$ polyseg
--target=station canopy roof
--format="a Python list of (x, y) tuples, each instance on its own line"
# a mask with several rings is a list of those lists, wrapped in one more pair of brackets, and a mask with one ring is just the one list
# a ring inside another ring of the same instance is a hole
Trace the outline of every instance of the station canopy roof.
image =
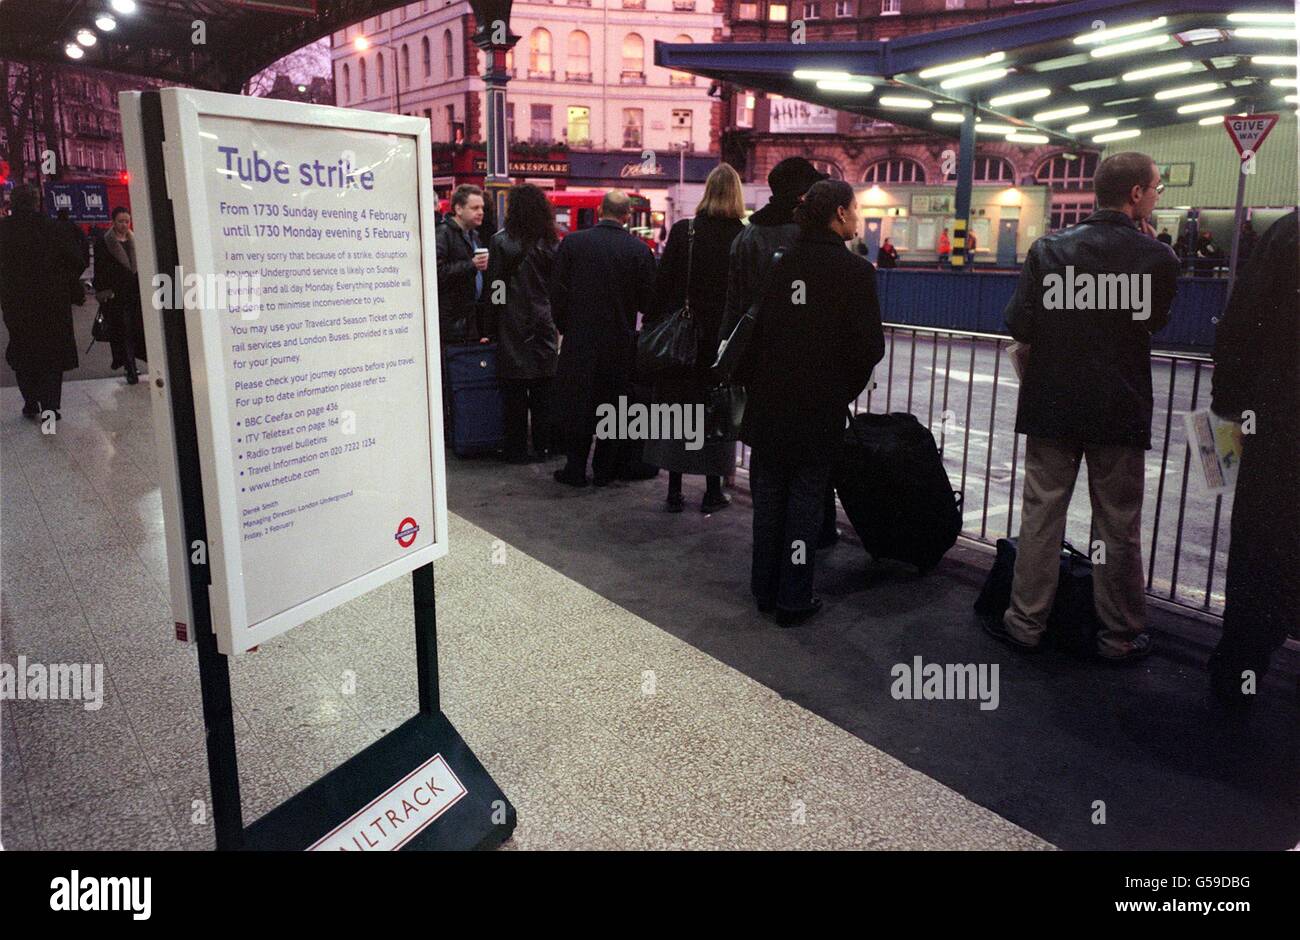
[[(244, 81), (283, 56), (351, 24), (407, 4), (408, 0), (0, 0), (0, 58), (24, 62), (44, 62), (100, 69), (214, 90), (238, 91)], [(511, 0), (471, 0), (483, 23), (509, 13)], [(90, 43), (78, 43), (80, 33), (90, 33)], [(81, 51), (75, 58), (67, 53), (70, 47)]]
[(1224, 114), (1296, 110), (1297, 17), (1288, 0), (1085, 0), (920, 35), (865, 41), (655, 44), (655, 64), (739, 86), (863, 115), (902, 126), (957, 136), (964, 104), (975, 107), (977, 133), (1027, 144), (1099, 145), (1139, 135), (1145, 127), (1218, 122)]

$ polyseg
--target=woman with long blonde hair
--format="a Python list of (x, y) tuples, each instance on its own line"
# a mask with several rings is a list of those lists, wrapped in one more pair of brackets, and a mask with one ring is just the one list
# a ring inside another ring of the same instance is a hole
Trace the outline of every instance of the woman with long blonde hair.
[[(738, 173), (724, 162), (710, 171), (694, 218), (678, 220), (671, 229), (656, 277), (655, 318), (668, 317), (689, 301), (698, 339), (696, 365), (689, 373), (661, 378), (655, 385), (654, 401), (702, 409), (708, 384), (708, 371), (713, 362), (726, 299), (728, 262), (731, 243), (743, 228), (744, 204), (743, 189)], [(683, 440), (651, 440), (646, 443), (644, 461), (670, 471), (666, 510), (680, 513), (684, 506), (682, 486), (683, 474), (701, 474), (706, 476), (706, 491), (700, 508), (705, 514), (727, 508), (730, 500), (722, 493), (722, 479), (734, 465), (735, 443), (706, 444), (699, 450), (687, 450)]]

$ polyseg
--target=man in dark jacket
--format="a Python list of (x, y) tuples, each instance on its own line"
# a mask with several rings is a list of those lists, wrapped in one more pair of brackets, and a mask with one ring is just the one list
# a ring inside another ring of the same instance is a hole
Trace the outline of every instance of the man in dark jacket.
[(84, 268), (82, 257), (70, 239), (49, 219), (40, 215), (40, 191), (33, 184), (16, 186), (11, 197), (12, 215), (0, 221), (0, 307), (9, 336), (5, 359), (14, 370), (24, 402), (22, 415), (35, 419), (44, 411), (51, 411), (60, 418), (62, 372), (77, 368), (78, 360), (71, 311), (71, 282)]
[[(631, 216), (631, 202), (625, 193), (613, 189), (602, 200), (598, 224), (563, 238), (558, 249), (551, 293), (552, 315), (562, 337), (553, 401), (561, 442), (567, 457), (566, 467), (554, 473), (556, 481), (574, 486), (587, 486), (586, 466), (597, 424), (597, 407), (604, 403), (619, 409), (619, 397), (629, 395), (636, 350), (637, 313), (647, 314), (653, 311), (655, 263), (648, 245), (624, 229)], [(606, 485), (618, 474), (619, 440), (597, 440), (592, 461), (592, 482), (598, 486)]]
[(1149, 337), (1165, 325), (1176, 288), (1178, 259), (1145, 222), (1163, 188), (1156, 166), (1148, 155), (1127, 152), (1104, 159), (1093, 178), (1099, 210), (1076, 226), (1039, 238), (1028, 252), (1016, 294), (1004, 313), (1010, 332), (1030, 348), (1020, 387), (1016, 431), (1027, 436), (1023, 508), (1011, 603), (1002, 623), (989, 624), (990, 632), (1019, 649), (1037, 649), (1054, 602), (1067, 513), (1081, 459), (1086, 458), (1094, 528), (1105, 549), (1105, 563), (1095, 566), (1095, 603), (1101, 626), (1097, 654), (1110, 661), (1132, 660), (1149, 652), (1140, 538), (1145, 452), (1149, 447), (1153, 405)]
[(1249, 705), (1275, 651), (1300, 624), (1300, 583), (1295, 574), (1300, 553), (1300, 401), (1297, 391), (1299, 336), (1298, 323), (1298, 215), (1295, 211), (1266, 229), (1237, 280), (1216, 334), (1211, 409), (1220, 417), (1243, 425), (1243, 451), (1233, 504), (1222, 638), (1210, 662), (1212, 687), (1219, 700), (1229, 705)]
[(479, 309), (488, 257), (478, 234), (484, 215), (484, 197), (480, 187), (466, 184), (457, 187), (452, 196), (449, 213), (435, 229), (440, 335), (442, 346), (477, 342), (481, 337)]

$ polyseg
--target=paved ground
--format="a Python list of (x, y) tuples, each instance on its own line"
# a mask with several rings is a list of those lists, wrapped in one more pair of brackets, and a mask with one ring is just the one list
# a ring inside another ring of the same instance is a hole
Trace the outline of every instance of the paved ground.
[[(495, 532), (453, 515), (450, 527), (451, 555), (437, 564), (439, 651), (444, 709), (519, 809), (519, 826), (508, 848), (792, 848), (1043, 849), (1050, 844), (549, 566)], [(165, 591), (165, 558), (146, 389), (105, 380), (69, 384), (58, 435), (46, 437), (20, 418), (15, 389), (0, 391), (0, 661), (103, 663), (106, 689), (102, 709), (87, 712), (79, 702), (0, 701), (0, 838), (7, 849), (205, 849), (213, 846), (196, 660), (172, 635)], [(252, 821), (416, 711), (410, 580), (402, 579), (234, 660), (232, 674), (245, 817)], [(448, 486), (457, 503), (474, 504), (481, 482), (457, 474)]]

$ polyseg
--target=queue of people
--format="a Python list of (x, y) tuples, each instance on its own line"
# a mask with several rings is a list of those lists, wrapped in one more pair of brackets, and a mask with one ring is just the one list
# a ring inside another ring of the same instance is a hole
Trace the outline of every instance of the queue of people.
[[(857, 237), (860, 214), (851, 185), (828, 179), (800, 157), (772, 169), (770, 201), (743, 224), (739, 177), (725, 164), (712, 171), (696, 216), (673, 224), (658, 267), (648, 246), (626, 230), (629, 200), (617, 190), (606, 195), (597, 225), (553, 245), (549, 202), (529, 185), (512, 189), (505, 230), (490, 242), (487, 283), (504, 282), (504, 296), (490, 299), (484, 339), (497, 339), (505, 348), (533, 342), (527, 406), (508, 406), (507, 457), (534, 460), (549, 447), (567, 460), (554, 479), (569, 486), (604, 485), (619, 476), (618, 442), (595, 436), (597, 406), (632, 393), (639, 316), (651, 326), (689, 303), (700, 337), (694, 368), (654, 382), (654, 403), (701, 404), (714, 355), (747, 313), (754, 317), (741, 439), (749, 448), (754, 542), (749, 586), (757, 609), (789, 627), (804, 622), (822, 607), (815, 591), (816, 550), (835, 543), (836, 501), (830, 478), (850, 407), (885, 354), (874, 266), (845, 244)], [(1119, 664), (1143, 658), (1153, 649), (1146, 621), (1141, 536), (1145, 465), (1152, 423), (1151, 336), (1167, 323), (1180, 267), (1167, 232), (1161, 238), (1148, 222), (1163, 187), (1151, 157), (1127, 152), (1103, 160), (1094, 179), (1099, 209), (1079, 224), (1035, 241), (1006, 317), (1009, 330), (1026, 351), (1015, 430), (1027, 437), (1025, 487), (1010, 607), (986, 629), (1009, 646), (1026, 653), (1040, 649), (1054, 603), (1066, 515), (1081, 463), (1087, 462), (1095, 534), (1106, 546), (1106, 563), (1094, 568), (1098, 658)], [(1225, 636), (1212, 662), (1213, 688), (1225, 704), (1241, 703), (1237, 688), (1242, 670), (1261, 674), (1297, 617), (1297, 593), (1263, 572), (1278, 571), (1297, 556), (1294, 332), (1295, 214), (1262, 240), (1233, 296), (1216, 354), (1214, 409), (1234, 421), (1254, 403), (1275, 423), (1274, 433), (1248, 443), (1233, 526)], [(1150, 316), (1135, 319), (1129, 311), (1063, 312), (1044, 303), (1044, 278), (1067, 270), (1136, 273), (1152, 283)], [(673, 440), (649, 442), (644, 457), (669, 472), (666, 510), (683, 510), (682, 475), (705, 476), (704, 512), (727, 508), (721, 482), (734, 462), (733, 444), (713, 444), (693, 452)], [(897, 249), (885, 241), (877, 263), (890, 267)], [(533, 429), (533, 454), (522, 445), (526, 423)], [(1266, 522), (1275, 509), (1289, 520), (1279, 527)], [(1293, 497), (1278, 506), (1279, 487), (1290, 487)], [(465, 261), (474, 247), (471, 238), (457, 257)], [(1264, 315), (1254, 315), (1261, 297), (1269, 298)], [(505, 366), (503, 395), (514, 379)], [(1273, 266), (1292, 279), (1276, 283)]]

